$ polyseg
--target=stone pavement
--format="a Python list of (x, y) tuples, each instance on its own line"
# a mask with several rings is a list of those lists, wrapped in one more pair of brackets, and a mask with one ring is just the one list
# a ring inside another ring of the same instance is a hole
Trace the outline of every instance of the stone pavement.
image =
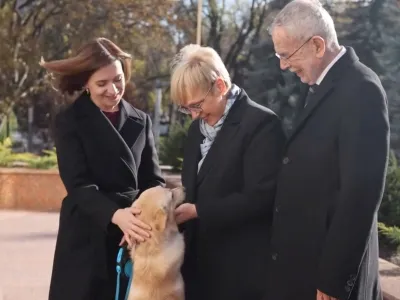
[[(58, 213), (38, 213), (19, 211), (12, 211), (0, 210), (0, 300), (47, 300), (50, 277), (56, 237), (58, 226)], [(380, 259), (380, 266), (382, 285), (387, 300), (400, 300), (400, 268)]]
[(47, 300), (49, 283), (55, 243), (58, 226), (58, 213), (36, 213), (20, 211), (8, 211), (0, 210), (0, 300)]

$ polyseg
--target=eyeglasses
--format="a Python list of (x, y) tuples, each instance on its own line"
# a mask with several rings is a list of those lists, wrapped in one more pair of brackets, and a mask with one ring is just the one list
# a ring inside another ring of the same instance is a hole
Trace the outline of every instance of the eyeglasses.
[(291, 54), (287, 57), (284, 57), (280, 55), (277, 53), (274, 54), (281, 60), (286, 61), (287, 61), (292, 57), (306, 44), (313, 38), (313, 36), (308, 39), (298, 48)]
[(203, 111), (202, 108), (202, 106), (208, 95), (213, 87), (215, 82), (212, 82), (211, 86), (204, 97), (201, 100), (186, 107), (181, 105), (178, 107), (178, 111), (185, 114), (191, 114), (192, 112), (199, 113)]

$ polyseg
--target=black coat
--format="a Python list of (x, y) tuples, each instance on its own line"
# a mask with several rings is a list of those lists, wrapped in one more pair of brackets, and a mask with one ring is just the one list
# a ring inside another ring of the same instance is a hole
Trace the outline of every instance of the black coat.
[(185, 241), (186, 245), (185, 258), (182, 270), (186, 288), (186, 300), (204, 299), (211, 300), (242, 300), (246, 299), (257, 300), (261, 299), (265, 289), (269, 244), (269, 235), (277, 171), (280, 165), (284, 136), (279, 119), (272, 111), (251, 101), (243, 90), (242, 90), (227, 116), (223, 126), (206, 157), (198, 175), (197, 168), (200, 157), (200, 145), (203, 139), (199, 127), (199, 121), (195, 120), (190, 127), (185, 147), (182, 180), (186, 189), (188, 202), (195, 203), (199, 218), (184, 224)]
[(278, 179), (271, 246), (271, 260), (272, 266), (270, 275), (269, 300), (315, 300), (317, 289), (331, 296), (341, 299), (374, 300), (381, 299), (378, 268), (378, 248), (377, 213), (383, 193), (389, 146), (389, 127), (386, 95), (377, 75), (359, 61), (352, 48), (347, 48), (346, 54), (335, 63), (313, 95), (300, 115), (297, 127), (289, 138), (285, 149), (282, 167)]
[(116, 129), (107, 118), (87, 95), (82, 95), (69, 107), (57, 115), (55, 139), (60, 175), (68, 193), (62, 203), (49, 297), (49, 300), (114, 300), (116, 278), (115, 263), (117, 251), (122, 234), (118, 227), (110, 223), (113, 215), (117, 209), (130, 206), (140, 192), (153, 186), (165, 184), (158, 165), (158, 159), (155, 148), (150, 119), (146, 114), (134, 108), (127, 102), (121, 100), (119, 124)]

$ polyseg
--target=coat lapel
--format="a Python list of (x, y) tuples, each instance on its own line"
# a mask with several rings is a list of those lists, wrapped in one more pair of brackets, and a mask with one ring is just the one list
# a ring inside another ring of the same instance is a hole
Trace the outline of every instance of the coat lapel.
[(185, 151), (187, 154), (183, 163), (183, 170), (184, 174), (185, 182), (184, 182), (187, 195), (187, 199), (194, 202), (196, 191), (196, 181), (197, 177), (198, 163), (201, 157), (200, 149), (200, 145), (204, 137), (202, 135), (199, 128), (199, 120), (195, 120), (193, 126), (194, 126), (192, 134), (188, 138), (187, 144)]
[[(352, 48), (348, 47), (346, 52), (332, 67), (329, 71), (324, 79), (318, 87), (315, 93), (311, 94), (309, 97), (307, 106), (300, 110), (295, 127), (287, 141), (287, 145), (291, 143), (297, 135), (302, 129), (311, 115), (316, 111), (318, 106), (326, 99), (329, 94), (333, 91), (336, 84), (340, 79), (346, 68), (359, 59)], [(304, 105), (304, 101), (300, 102)]]
[(303, 127), (307, 120), (310, 116), (315, 110), (323, 101), (334, 86), (334, 82), (330, 80), (324, 80), (319, 87), (317, 91), (309, 96), (307, 106), (300, 110), (296, 123), (295, 127), (292, 133), (287, 142), (289, 144)]
[(118, 126), (118, 130), (121, 136), (126, 143), (130, 150), (134, 150), (135, 143), (140, 135), (144, 132), (144, 121), (142, 117), (129, 103), (122, 99), (121, 104), (121, 109), (119, 122)]
[(113, 125), (100, 109), (95, 105), (87, 95), (84, 94), (76, 100), (76, 110), (79, 121), (82, 125), (81, 130), (92, 140), (96, 147), (100, 147), (110, 153), (109, 157), (119, 157), (123, 164), (130, 171), (137, 187), (137, 166), (132, 152), (134, 144), (137, 139), (142, 132), (144, 127), (143, 120), (139, 114), (127, 103), (123, 100), (121, 101), (119, 122), (117, 128)]
[[(214, 141), (205, 159), (204, 160), (197, 177), (197, 183), (199, 186), (204, 179), (206, 175), (210, 172), (215, 164), (220, 158), (224, 156), (224, 152), (227, 148), (226, 147), (235, 136), (239, 127), (239, 125), (243, 115), (243, 111), (242, 107), (248, 97), (242, 89), (241, 93), (231, 108), (228, 114), (220, 131)], [(200, 144), (198, 146), (200, 149)]]

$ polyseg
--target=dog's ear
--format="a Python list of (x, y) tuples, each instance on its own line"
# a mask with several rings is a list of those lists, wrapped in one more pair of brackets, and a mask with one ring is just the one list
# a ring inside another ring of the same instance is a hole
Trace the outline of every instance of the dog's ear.
[(168, 216), (166, 209), (163, 208), (159, 208), (156, 212), (155, 214), (154, 223), (155, 230), (162, 232), (165, 230)]

